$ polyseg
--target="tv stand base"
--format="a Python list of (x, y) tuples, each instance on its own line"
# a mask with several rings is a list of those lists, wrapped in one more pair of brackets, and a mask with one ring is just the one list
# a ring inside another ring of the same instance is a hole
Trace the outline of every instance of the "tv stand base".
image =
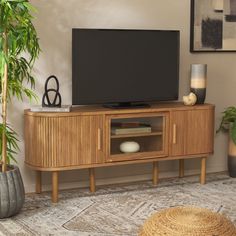
[[(57, 204), (58, 200), (58, 180), (59, 172), (61, 171), (52, 171), (52, 202)], [(158, 186), (157, 185), (159, 181), (159, 165), (158, 161), (153, 161), (152, 180), (154, 186)], [(206, 158), (208, 157), (201, 157), (201, 166), (200, 183), (204, 185), (206, 182)], [(95, 176), (95, 168), (89, 168), (90, 188), (90, 192), (93, 193), (96, 191)], [(42, 180), (41, 171), (37, 170), (36, 173), (36, 193), (40, 194), (42, 191)], [(179, 178), (183, 178), (184, 176), (184, 159), (179, 159)]]
[(108, 104), (104, 104), (103, 107), (113, 109), (129, 109), (144, 108), (149, 108), (150, 106), (150, 104), (142, 103), (137, 103), (125, 102), (123, 103), (116, 103)]

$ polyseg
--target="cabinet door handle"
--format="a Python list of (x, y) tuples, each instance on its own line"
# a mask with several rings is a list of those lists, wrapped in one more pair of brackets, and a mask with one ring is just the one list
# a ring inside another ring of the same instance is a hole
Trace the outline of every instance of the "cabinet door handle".
[(177, 133), (176, 128), (176, 124), (173, 124), (173, 144), (176, 144), (176, 131)]
[(101, 130), (102, 129), (98, 128), (98, 135), (97, 144), (98, 150), (101, 150)]

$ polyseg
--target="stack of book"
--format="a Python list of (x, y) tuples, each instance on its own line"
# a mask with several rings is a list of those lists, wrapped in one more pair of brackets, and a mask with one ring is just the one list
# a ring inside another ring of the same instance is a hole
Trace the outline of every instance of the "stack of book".
[(145, 133), (151, 133), (152, 131), (151, 125), (149, 124), (140, 123), (134, 122), (130, 122), (132, 123), (112, 123), (111, 133), (114, 135), (130, 134)]

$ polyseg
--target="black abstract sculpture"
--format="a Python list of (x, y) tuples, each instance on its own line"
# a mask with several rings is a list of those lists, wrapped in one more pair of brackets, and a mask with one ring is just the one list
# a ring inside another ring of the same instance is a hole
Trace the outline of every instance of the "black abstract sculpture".
[[(47, 78), (45, 85), (45, 92), (42, 99), (42, 106), (45, 107), (61, 107), (61, 96), (59, 92), (59, 84), (58, 80), (56, 76), (52, 75)], [(48, 84), (51, 79), (54, 79), (56, 83), (56, 89), (52, 88), (49, 88), (48, 90)], [(56, 94), (55, 95), (54, 99), (50, 100), (49, 96), (50, 95), (48, 94), (52, 92)]]

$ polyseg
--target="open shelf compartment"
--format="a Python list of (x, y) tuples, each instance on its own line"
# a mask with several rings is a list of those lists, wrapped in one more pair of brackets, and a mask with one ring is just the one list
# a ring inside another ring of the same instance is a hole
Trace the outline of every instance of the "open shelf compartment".
[[(121, 118), (111, 118), (110, 127), (110, 157), (114, 158), (119, 157), (118, 159), (123, 156), (126, 157), (129, 155), (133, 157), (135, 154), (140, 156), (141, 154), (148, 155), (148, 153), (157, 153), (161, 154), (164, 150), (164, 143), (165, 123), (166, 115), (153, 116), (148, 116), (143, 117)], [(130, 142), (132, 141), (138, 143), (140, 147), (139, 151), (135, 153), (125, 153), (120, 150), (120, 145), (125, 142)]]

